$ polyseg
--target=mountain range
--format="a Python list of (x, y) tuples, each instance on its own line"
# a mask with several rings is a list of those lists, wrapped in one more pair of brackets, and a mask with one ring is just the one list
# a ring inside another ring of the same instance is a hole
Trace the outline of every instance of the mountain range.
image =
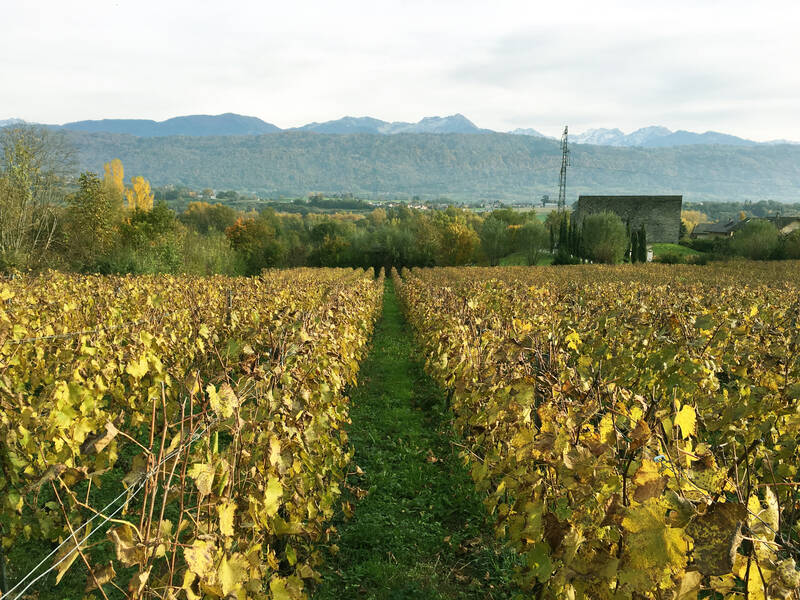
[[(456, 201), (538, 202), (542, 195), (557, 196), (561, 152), (559, 140), (504, 133), (464, 134), (456, 133), (444, 135), (431, 133), (384, 135), (361, 133), (346, 135), (284, 130), (270, 135), (137, 137), (133, 135), (68, 131), (64, 133), (76, 150), (81, 169), (102, 173), (104, 163), (114, 158), (122, 159), (126, 174), (146, 176), (154, 186), (170, 185), (255, 192), (262, 197), (301, 197), (313, 192), (332, 193), (350, 192), (363, 197), (390, 198), (419, 196), (424, 199), (443, 197)], [(567, 179), (567, 200), (572, 203), (579, 194), (683, 194), (685, 201), (771, 199), (784, 202), (800, 201), (800, 145), (700, 145), (645, 148), (574, 144)]]
[[(259, 135), (290, 131), (300, 131), (324, 134), (370, 134), (381, 135), (433, 133), (442, 134), (488, 134), (497, 132), (479, 127), (461, 113), (443, 117), (426, 117), (415, 123), (405, 122), (390, 122), (370, 117), (346, 117), (324, 122), (314, 122), (298, 127), (283, 129), (255, 117), (226, 113), (219, 115), (199, 115), (181, 116), (161, 121), (141, 119), (110, 119), (77, 121), (48, 127), (74, 131), (126, 134), (139, 137)], [(675, 131), (659, 126), (648, 126), (627, 134), (616, 128), (591, 129), (569, 137), (572, 143), (609, 146), (654, 148), (693, 145), (718, 145), (749, 146), (758, 145), (758, 142), (727, 134), (711, 131), (698, 133), (682, 130)], [(554, 139), (531, 128), (518, 128), (507, 133), (532, 137)], [(0, 120), (0, 127), (25, 122), (18, 119)], [(766, 144), (792, 143), (785, 140), (777, 140)]]

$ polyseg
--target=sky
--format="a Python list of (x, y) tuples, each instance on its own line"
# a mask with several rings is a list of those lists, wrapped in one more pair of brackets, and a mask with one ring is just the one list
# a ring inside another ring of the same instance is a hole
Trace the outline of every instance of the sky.
[(700, 132), (714, 130), (762, 141), (781, 138), (800, 141), (800, 1), (681, 0), (508, 1), (439, 0), (302, 2), (173, 0), (43, 0), (33, 3), (0, 1), (0, 117), (47, 123), (106, 118), (146, 118), (160, 120), (180, 115), (233, 112), (257, 117), (284, 128), (349, 116), (370, 116), (390, 121), (416, 121), (426, 116), (462, 113), (479, 126), (502, 131), (529, 127), (556, 137), (567, 123), (572, 133), (599, 127), (617, 127), (627, 132), (652, 124)]

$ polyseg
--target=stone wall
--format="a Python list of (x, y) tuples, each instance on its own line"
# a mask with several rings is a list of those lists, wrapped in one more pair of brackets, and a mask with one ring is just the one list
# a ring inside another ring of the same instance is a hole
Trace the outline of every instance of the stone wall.
[(612, 212), (620, 216), (623, 222), (630, 222), (631, 230), (637, 230), (644, 224), (648, 243), (677, 243), (679, 239), (682, 202), (682, 196), (580, 196), (574, 212), (576, 222), (581, 223), (585, 215), (603, 212)]

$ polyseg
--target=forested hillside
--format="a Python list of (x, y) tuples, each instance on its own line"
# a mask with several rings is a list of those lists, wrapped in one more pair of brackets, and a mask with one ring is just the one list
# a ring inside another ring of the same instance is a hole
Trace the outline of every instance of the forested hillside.
[[(269, 195), (301, 196), (313, 191), (391, 196), (402, 195), (427, 197), (446, 196), (456, 200), (534, 201), (557, 190), (560, 153), (558, 141), (510, 134), (466, 134), (330, 135), (302, 132), (285, 132), (256, 136), (142, 138), (120, 134), (68, 132), (78, 151), (81, 168), (100, 172), (109, 157), (119, 157), (132, 172), (145, 173), (155, 185), (180, 184), (195, 187), (247, 190)], [(780, 145), (745, 147), (700, 145), (668, 148), (639, 148), (572, 145), (572, 165), (568, 177), (568, 197), (571, 202), (581, 193), (683, 194), (686, 201), (768, 199), (797, 201), (800, 184), (800, 146)]]

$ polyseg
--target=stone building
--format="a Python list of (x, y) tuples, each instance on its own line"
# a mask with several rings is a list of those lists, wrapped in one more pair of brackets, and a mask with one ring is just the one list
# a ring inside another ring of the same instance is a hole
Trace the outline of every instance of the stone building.
[(682, 196), (587, 196), (581, 195), (578, 200), (573, 217), (577, 223), (581, 223), (586, 215), (603, 212), (612, 212), (618, 215), (624, 222), (629, 222), (632, 230), (638, 230), (643, 224), (646, 231), (648, 243), (675, 243), (679, 242), (682, 204)]

